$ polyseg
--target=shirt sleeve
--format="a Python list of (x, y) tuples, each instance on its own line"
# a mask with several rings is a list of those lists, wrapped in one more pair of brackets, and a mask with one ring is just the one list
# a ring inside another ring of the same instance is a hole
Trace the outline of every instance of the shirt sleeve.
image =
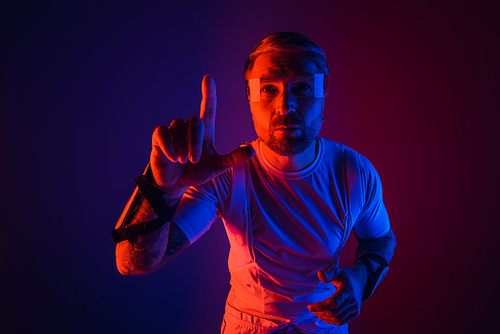
[(230, 171), (228, 171), (202, 185), (194, 187), (190, 187), (183, 196), (180, 201), (179, 206), (173, 220), (186, 235), (191, 244), (201, 237), (205, 232), (209, 230), (214, 221), (221, 215), (230, 200), (230, 192), (232, 181), (232, 177)]
[(218, 202), (210, 188), (214, 188), (211, 181), (206, 184), (198, 187), (190, 187), (182, 197), (179, 204), (177, 211), (172, 221), (185, 233), (191, 244), (201, 237), (205, 232), (209, 230), (212, 224), (219, 216)]
[(387, 211), (383, 202), (382, 191), (382, 184), (379, 175), (371, 163), (364, 156), (359, 156), (360, 170), (361, 173), (360, 177), (362, 182), (362, 194), (364, 202), (361, 213), (358, 216), (353, 229), (357, 236), (367, 240), (372, 240), (380, 238), (386, 235), (391, 228)]

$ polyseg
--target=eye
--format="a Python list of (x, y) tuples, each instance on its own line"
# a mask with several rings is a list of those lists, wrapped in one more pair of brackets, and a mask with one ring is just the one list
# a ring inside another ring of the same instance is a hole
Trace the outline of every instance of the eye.
[(263, 87), (262, 86), (261, 92), (269, 94), (276, 94), (278, 91), (279, 90), (275, 87), (271, 85), (267, 85)]
[(294, 83), (292, 87), (291, 88), (293, 93), (298, 96), (307, 96), (313, 91), (312, 88), (308, 83), (304, 82), (297, 82), (299, 83)]
[(294, 85), (294, 88), (300, 90), (305, 90), (310, 88), (310, 86), (306, 83), (298, 83)]

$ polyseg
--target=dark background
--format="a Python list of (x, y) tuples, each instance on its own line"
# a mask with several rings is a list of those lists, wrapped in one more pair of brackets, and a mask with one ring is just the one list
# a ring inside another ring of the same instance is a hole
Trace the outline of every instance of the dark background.
[[(284, 30), (301, 31), (324, 47), (331, 69), (322, 136), (350, 146), (373, 161), (384, 183), (384, 197), (399, 244), (389, 274), (372, 298), (363, 304), (361, 316), (350, 324), (351, 333), (496, 333), (500, 328), (497, 303), (500, 299), (498, 257), (499, 142), (497, 133), (500, 104), (498, 9), (491, 3), (475, 1), (256, 1), (120, 1), (3, 1), (1, 7), (0, 143), (1, 147), (0, 333), (56, 332), (75, 333), (218, 333), (229, 288), (227, 264), (228, 242), (220, 221), (186, 252), (160, 271), (141, 277), (121, 277), (114, 264), (114, 245), (109, 234), (134, 187), (133, 177), (141, 174), (148, 160), (153, 127), (199, 113), (201, 76), (210, 72), (219, 89), (216, 143), (220, 152), (226, 152), (255, 136), (243, 88), (242, 69), (251, 48), (268, 33)], [(351, 264), (353, 244), (351, 239), (342, 264)]]

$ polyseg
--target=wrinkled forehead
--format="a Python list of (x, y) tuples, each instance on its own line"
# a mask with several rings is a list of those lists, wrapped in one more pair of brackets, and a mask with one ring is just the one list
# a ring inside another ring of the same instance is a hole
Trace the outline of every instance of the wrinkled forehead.
[(268, 52), (262, 54), (257, 57), (251, 70), (247, 72), (247, 79), (258, 78), (269, 78), (292, 77), (309, 77), (322, 72), (314, 62), (308, 58), (297, 53), (281, 52)]

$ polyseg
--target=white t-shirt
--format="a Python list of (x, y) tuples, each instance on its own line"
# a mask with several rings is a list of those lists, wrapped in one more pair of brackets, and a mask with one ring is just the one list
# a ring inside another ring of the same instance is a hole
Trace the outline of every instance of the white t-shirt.
[(181, 228), (192, 243), (208, 230), (217, 217), (222, 217), (231, 246), (228, 263), (231, 276), (232, 296), (243, 312), (262, 314), (285, 319), (298, 319), (311, 316), (306, 305), (329, 298), (335, 291), (333, 284), (322, 283), (317, 276), (317, 271), (338, 265), (342, 249), (352, 229), (362, 239), (376, 239), (384, 236), (390, 229), (389, 219), (382, 198), (382, 190), (380, 178), (371, 163), (365, 158), (346, 146), (318, 137), (317, 153), (314, 162), (305, 169), (298, 172), (283, 172), (273, 167), (263, 156), (258, 138), (251, 143), (256, 152), (255, 157), (198, 187), (190, 187), (182, 198), (173, 221)]

